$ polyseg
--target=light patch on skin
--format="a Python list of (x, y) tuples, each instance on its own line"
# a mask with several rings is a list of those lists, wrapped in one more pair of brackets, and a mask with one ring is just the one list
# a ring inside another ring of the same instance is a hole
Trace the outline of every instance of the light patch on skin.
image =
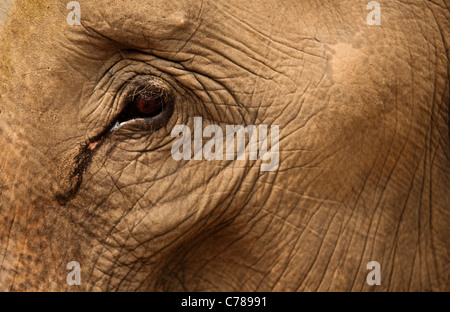
[(4, 30), (6, 23), (7, 18), (12, 15), (12, 10), (15, 0), (0, 0), (0, 81), (3, 81), (3, 83), (0, 83), (0, 99), (1, 97), (1, 93), (4, 93), (6, 89), (6, 83), (4, 82), (9, 76), (12, 71), (12, 66), (9, 61), (9, 59), (5, 53), (7, 51), (6, 42), (3, 40), (1, 40), (4, 34)]
[(102, 141), (102, 139), (100, 139), (94, 142), (92, 142), (88, 145), (88, 149), (92, 151), (97, 148), (97, 147)]
[(23, 17), (32, 18), (38, 20), (43, 20), (47, 17), (45, 15), (46, 12), (50, 7), (49, 3), (45, 0), (23, 0), (18, 3), (18, 8), (20, 9), (20, 13)]
[(333, 79), (336, 84), (344, 84), (349, 82), (349, 78), (353, 80), (353, 78), (360, 79), (360, 74), (364, 75), (364, 70), (362, 73), (361, 71), (367, 63), (368, 57), (359, 49), (352, 47), (352, 45), (344, 43), (340, 43), (332, 46), (333, 54), (332, 63)]
[(11, 8), (12, 8), (14, 1), (15, 0), (4, 0), (0, 1), (0, 27), (4, 27), (3, 26), (9, 14)]

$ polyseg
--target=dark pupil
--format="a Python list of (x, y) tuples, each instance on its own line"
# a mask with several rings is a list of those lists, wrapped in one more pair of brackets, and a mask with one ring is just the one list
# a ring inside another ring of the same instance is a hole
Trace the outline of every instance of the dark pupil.
[(118, 122), (123, 122), (134, 119), (139, 118), (149, 118), (154, 117), (160, 114), (163, 110), (163, 102), (161, 97), (157, 97), (145, 95), (138, 95), (133, 98), (118, 118)]

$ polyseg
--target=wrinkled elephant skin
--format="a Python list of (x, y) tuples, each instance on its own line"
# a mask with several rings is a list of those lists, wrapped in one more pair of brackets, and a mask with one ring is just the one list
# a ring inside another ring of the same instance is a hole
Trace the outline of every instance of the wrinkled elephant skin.
[[(367, 1), (235, 1), (142, 0), (132, 1), (80, 0), (80, 25), (68, 25), (66, 2), (51, 0), (1, 0), (0, 21), (0, 290), (88, 290), (337, 291), (450, 290), (450, 268), (449, 9), (445, 0), (379, 1), (382, 8), (381, 25), (367, 25)], [(227, 125), (279, 126), (279, 166), (273, 171), (261, 170), (265, 159), (224, 160), (173, 159), (171, 149), (178, 138), (170, 134), (177, 124), (194, 128), (194, 117), (202, 117), (202, 127), (217, 125), (225, 131)], [(71, 260), (81, 264), (81, 285), (72, 286), (65, 282)], [(381, 285), (367, 285), (368, 262), (377, 261), (381, 267)]]

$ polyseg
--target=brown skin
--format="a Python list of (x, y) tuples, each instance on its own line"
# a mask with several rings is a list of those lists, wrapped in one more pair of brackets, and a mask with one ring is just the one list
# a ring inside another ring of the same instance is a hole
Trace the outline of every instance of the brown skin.
[[(17, 0), (0, 32), (0, 290), (202, 290), (281, 291), (348, 290), (363, 291), (450, 290), (450, 233), (449, 46), (449, 11), (444, 1), (411, 1), (414, 5), (393, 1), (382, 1), (382, 26), (368, 26), (365, 22), (367, 1), (231, 1), (140, 1), (135, 5), (115, 7), (110, 1), (81, 0), (83, 26), (67, 26), (66, 1), (38, 0)], [(174, 161), (169, 153), (174, 140), (169, 133), (176, 124), (193, 125), (193, 116), (201, 116), (205, 124), (280, 125), (280, 166), (276, 172), (260, 172), (261, 161)], [(101, 135), (121, 109), (127, 80), (138, 75), (145, 76), (149, 84), (161, 85), (174, 99), (174, 111), (169, 121), (158, 130), (140, 125), (128, 126), (106, 136)], [(366, 264), (374, 259), (382, 265), (382, 286), (368, 286)], [(82, 268), (82, 286), (66, 285), (67, 262), (78, 261)]]

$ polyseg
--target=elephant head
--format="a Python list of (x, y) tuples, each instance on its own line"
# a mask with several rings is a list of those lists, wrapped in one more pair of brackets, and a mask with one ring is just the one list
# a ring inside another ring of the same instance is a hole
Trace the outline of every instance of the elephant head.
[[(450, 290), (450, 246), (449, 31), (450, 10), (443, 0), (380, 1), (382, 17), (380, 26), (367, 24), (367, 1), (219, 1), (163, 0), (126, 2), (82, 0), (72, 5), (54, 0), (3, 0), (0, 6), (0, 262), (0, 290), (240, 290), (244, 291), (363, 290)], [(367, 284), (367, 263), (377, 261), (381, 268), (381, 286)], [(67, 284), (68, 262), (77, 261), (81, 269), (81, 285)]]

